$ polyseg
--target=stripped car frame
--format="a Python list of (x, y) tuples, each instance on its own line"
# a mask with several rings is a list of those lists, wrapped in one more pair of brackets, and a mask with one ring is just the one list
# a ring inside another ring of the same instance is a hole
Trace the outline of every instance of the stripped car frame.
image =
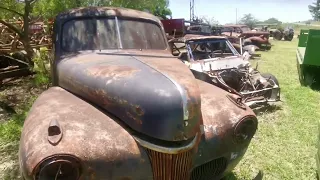
[(205, 36), (188, 34), (181, 38), (172, 39), (169, 42), (172, 49), (172, 54), (179, 57), (193, 72), (197, 78), (215, 85), (235, 94), (242, 96), (244, 103), (251, 107), (257, 105), (280, 101), (280, 89), (278, 81), (272, 74), (261, 74), (257, 69), (252, 67), (248, 59), (250, 53), (246, 53), (242, 55), (238, 53), (229, 40), (223, 36)]
[(159, 19), (148, 13), (129, 9), (106, 7), (91, 7), (70, 10), (57, 16), (54, 25), (53, 47), (54, 59), (51, 64), (53, 81), (53, 86), (41, 94), (34, 103), (24, 123), (20, 140), (19, 159), (22, 176), (25, 180), (52, 179), (66, 179), (70, 180), (87, 179), (99, 179), (118, 180), (122, 179), (145, 180), (175, 180), (220, 179), (232, 170), (238, 163), (245, 153), (257, 128), (258, 122), (255, 114), (250, 108), (241, 102), (241, 97), (196, 79), (189, 68), (171, 54), (164, 30)]

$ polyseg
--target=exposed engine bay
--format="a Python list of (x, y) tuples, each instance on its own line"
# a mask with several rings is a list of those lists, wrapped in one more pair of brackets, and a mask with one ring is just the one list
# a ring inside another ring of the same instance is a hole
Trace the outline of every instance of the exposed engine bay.
[(242, 98), (243, 103), (249, 106), (271, 102), (275, 102), (280, 100), (280, 88), (276, 77), (268, 73), (262, 74), (257, 69), (252, 67), (249, 61), (250, 53), (246, 51), (243, 55), (239, 54), (227, 39), (211, 37), (207, 37), (192, 39), (185, 41), (185, 45), (187, 52), (183, 53), (180, 53), (180, 58), (191, 70), (197, 79), (200, 79), (217, 86), (232, 93), (239, 94)]

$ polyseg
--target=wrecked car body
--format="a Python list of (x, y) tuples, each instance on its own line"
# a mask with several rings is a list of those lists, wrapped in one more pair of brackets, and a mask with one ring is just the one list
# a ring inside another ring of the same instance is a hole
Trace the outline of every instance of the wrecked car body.
[[(248, 26), (244, 25), (227, 25), (223, 26), (222, 34), (220, 35), (227, 37), (230, 42), (232, 42), (235, 47), (240, 46), (240, 43), (244, 47), (248, 45), (253, 46), (254, 46), (255, 50), (269, 50), (271, 49), (271, 45), (269, 41), (269, 37), (270, 33), (265, 31), (261, 31), (251, 30)], [(244, 41), (240, 42), (240, 37)]]
[(225, 25), (223, 26), (224, 30), (222, 30), (226, 33), (229, 32), (233, 32), (233, 36), (236, 36), (241, 37), (246, 39), (247, 38), (255, 36), (260, 36), (262, 35), (268, 39), (269, 39), (270, 34), (269, 32), (261, 31), (251, 30), (248, 26), (244, 25)]
[[(244, 103), (249, 106), (253, 106), (259, 104), (264, 104), (270, 102), (280, 101), (280, 89), (278, 81), (272, 74), (263, 74), (258, 71), (257, 68), (253, 68), (248, 60), (238, 53), (226, 37), (220, 36), (211, 36), (189, 35), (185, 35), (187, 36), (170, 41), (172, 47), (177, 47), (173, 50), (180, 52), (172, 54), (179, 54), (179, 57), (191, 70), (195, 74), (196, 78), (215, 85), (232, 93), (242, 96)], [(179, 44), (180, 43), (185, 43), (184, 47), (179, 49), (175, 44)]]
[(22, 176), (25, 180), (37, 179), (66, 179), (70, 180), (89, 179), (117, 180), (122, 179), (147, 180), (157, 180), (220, 179), (233, 169), (245, 153), (257, 128), (258, 122), (254, 112), (241, 101), (241, 97), (196, 79), (189, 68), (171, 54), (164, 30), (159, 18), (148, 13), (129, 9), (106, 7), (91, 7), (70, 10), (57, 16), (54, 25), (54, 59), (51, 63), (53, 82), (53, 86), (41, 94), (34, 103), (24, 123), (20, 140), (19, 159)]

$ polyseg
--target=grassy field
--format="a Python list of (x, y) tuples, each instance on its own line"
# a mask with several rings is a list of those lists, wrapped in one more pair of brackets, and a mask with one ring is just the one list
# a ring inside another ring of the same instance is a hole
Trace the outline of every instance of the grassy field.
[(259, 128), (244, 158), (234, 171), (234, 176), (238, 179), (252, 179), (261, 169), (264, 174), (264, 179), (272, 180), (279, 179), (283, 180), (290, 179), (303, 180), (316, 179), (316, 163), (315, 159), (317, 135), (317, 121), (320, 119), (319, 106), (320, 93), (305, 87), (301, 87), (299, 83), (296, 65), (295, 52), (298, 40), (295, 37), (292, 42), (278, 41), (272, 41), (273, 46), (270, 52), (262, 52), (262, 57), (259, 63), (259, 70), (263, 72), (269, 72), (275, 75), (279, 80), (283, 102), (268, 112), (258, 113), (259, 123)]
[[(295, 50), (297, 46), (297, 39), (295, 38), (292, 42), (278, 41), (272, 41), (273, 46), (271, 51), (262, 53), (262, 57), (259, 63), (259, 69), (263, 72), (269, 72), (274, 74), (279, 80), (282, 91), (282, 98), (283, 102), (276, 106), (273, 106), (266, 111), (257, 113), (259, 120), (259, 128), (244, 158), (236, 168), (233, 174), (228, 179), (248, 180), (253, 178), (261, 169), (265, 175), (263, 179), (272, 180), (283, 180), (290, 179), (303, 180), (316, 179), (316, 166), (315, 161), (317, 130), (317, 120), (320, 119), (320, 112), (318, 114), (320, 94), (308, 88), (300, 86), (297, 73), (295, 55)], [(34, 90), (30, 91), (27, 86), (20, 89), (14, 89), (15, 95), (20, 97), (24, 92), (26, 95), (19, 110), (16, 115), (10, 117), (11, 121), (0, 121), (0, 180), (19, 179), (18, 175), (17, 156), (20, 132), (26, 110), (29, 106), (28, 101), (32, 101), (36, 95), (40, 90), (33, 93)], [(0, 99), (9, 97), (8, 94), (3, 94), (9, 90), (0, 89)], [(14, 85), (8, 88), (16, 88)], [(21, 82), (16, 83), (21, 85)]]

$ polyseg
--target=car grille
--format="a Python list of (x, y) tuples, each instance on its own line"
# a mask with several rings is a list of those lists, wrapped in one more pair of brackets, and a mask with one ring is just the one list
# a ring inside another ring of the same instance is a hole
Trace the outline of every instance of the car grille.
[(146, 150), (149, 156), (152, 165), (154, 180), (189, 180), (190, 178), (190, 173), (192, 165), (192, 150), (176, 154), (168, 154), (159, 152), (146, 148)]
[(226, 168), (227, 164), (227, 160), (224, 158), (220, 158), (216, 159), (207, 163), (197, 167), (192, 171), (192, 180), (213, 180), (223, 173)]

